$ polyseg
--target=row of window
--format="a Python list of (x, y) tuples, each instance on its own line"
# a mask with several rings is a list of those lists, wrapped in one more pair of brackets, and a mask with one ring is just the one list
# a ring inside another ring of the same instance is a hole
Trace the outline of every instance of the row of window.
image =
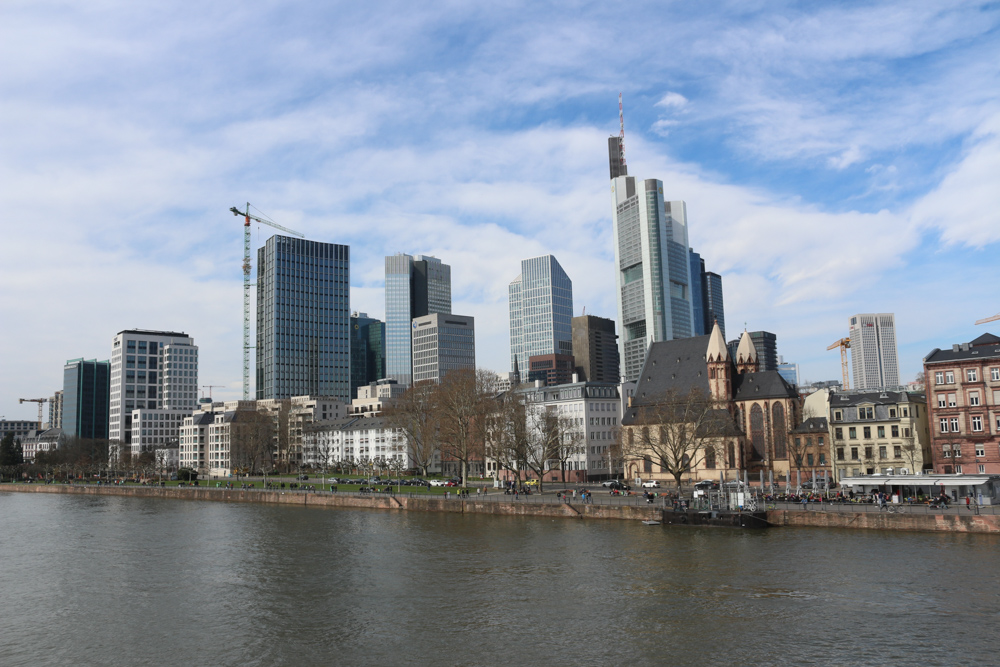
[[(955, 371), (937, 371), (935, 374), (935, 385), (955, 384)], [(979, 377), (978, 369), (970, 368), (965, 370), (967, 382), (979, 382)], [(1000, 367), (990, 368), (990, 381), (1000, 381)]]
[[(961, 443), (956, 443), (954, 444), (942, 444), (942, 458), (962, 458)], [(978, 458), (985, 457), (985, 444), (977, 443), (975, 446), (975, 456)]]
[[(899, 437), (902, 431), (903, 437), (910, 437), (910, 428), (904, 427), (901, 431), (898, 425), (891, 425), (890, 430), (890, 437)], [(866, 426), (862, 427), (863, 439), (872, 439), (872, 427)], [(876, 437), (881, 438), (886, 438), (886, 426), (876, 426)], [(857, 439), (858, 427), (848, 427), (848, 439)], [(843, 427), (835, 427), (835, 439), (840, 440), (844, 440)]]
[[(871, 445), (864, 447), (864, 458), (871, 461), (874, 458), (875, 450)], [(888, 446), (878, 446), (878, 459), (888, 459)], [(860, 447), (850, 447), (850, 456), (851, 460), (860, 460)], [(845, 460), (845, 447), (838, 447), (836, 450), (836, 458), (839, 462)], [(893, 447), (893, 459), (901, 459), (903, 452), (901, 446), (897, 445)]]
[[(959, 417), (939, 418), (939, 432), (943, 434), (946, 433), (961, 433)], [(972, 432), (983, 432), (984, 418), (980, 415), (975, 415), (970, 417)], [(997, 417), (997, 428), (1000, 432), (1000, 414)]]

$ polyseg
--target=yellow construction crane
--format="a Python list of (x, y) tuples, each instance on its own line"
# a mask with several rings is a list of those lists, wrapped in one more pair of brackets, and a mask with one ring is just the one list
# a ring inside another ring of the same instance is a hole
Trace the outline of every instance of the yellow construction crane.
[(843, 382), (843, 390), (848, 391), (850, 388), (849, 375), (849, 368), (847, 350), (851, 348), (850, 338), (843, 338), (828, 346), (827, 350), (832, 350), (839, 347), (840, 349), (842, 366)]
[(38, 403), (38, 417), (39, 429), (41, 429), (43, 421), (43, 404), (49, 401), (49, 398), (27, 399), (19, 399), (19, 404), (22, 404), (26, 402), (34, 402)]
[(994, 321), (1000, 320), (1000, 313), (996, 314), (996, 315), (978, 320), (974, 323), (977, 325), (983, 324)]

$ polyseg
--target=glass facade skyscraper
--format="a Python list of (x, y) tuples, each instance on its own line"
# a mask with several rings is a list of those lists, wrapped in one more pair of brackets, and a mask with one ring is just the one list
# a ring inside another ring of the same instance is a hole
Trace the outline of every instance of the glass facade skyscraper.
[(111, 363), (106, 361), (76, 359), (67, 361), (64, 368), (62, 429), (67, 436), (90, 439), (107, 439), (109, 434), (109, 412)]
[(295, 396), (332, 397), (348, 403), (351, 399), (349, 246), (274, 235), (258, 250), (256, 380), (256, 399), (281, 399)]
[(894, 389), (900, 386), (899, 378), (897, 344), (895, 334), (894, 313), (869, 313), (852, 316), (849, 321), (852, 366), (855, 389), (862, 390)]
[(385, 369), (386, 377), (395, 379), (400, 385), (408, 387), (412, 384), (413, 369), (411, 332), (413, 319), (435, 313), (451, 314), (451, 267), (430, 256), (413, 256), (402, 253), (385, 257)]
[(385, 325), (382, 321), (368, 317), (366, 313), (354, 313), (351, 318), (351, 386), (352, 398), (357, 398), (357, 387), (365, 386), (380, 379), (385, 378), (385, 358), (384, 351)]
[(528, 370), (528, 357), (555, 354), (572, 355), (572, 327), (573, 309), (572, 282), (553, 256), (547, 255), (521, 261), (521, 273), (509, 286), (511, 366), (512, 371), (517, 360), (518, 370)]
[(706, 325), (702, 277), (705, 271), (705, 264), (699, 253), (689, 250), (693, 321), (693, 335), (698, 336), (711, 332), (711, 327), (706, 332)]

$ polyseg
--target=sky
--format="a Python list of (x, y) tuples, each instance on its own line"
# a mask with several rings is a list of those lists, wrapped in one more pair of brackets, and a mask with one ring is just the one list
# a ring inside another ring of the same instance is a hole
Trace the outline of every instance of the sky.
[[(114, 334), (132, 328), (186, 331), (200, 348), (199, 380), (219, 401), (242, 395), (242, 222), (227, 211), (250, 203), (273, 220), (312, 239), (351, 245), (351, 308), (379, 318), (384, 314), (384, 256), (398, 252), (435, 255), (452, 266), (453, 312), (476, 317), (477, 363), (497, 371), (509, 371), (507, 286), (524, 258), (553, 253), (573, 281), (575, 311), (616, 318), (607, 137), (619, 132), (618, 95), (623, 94), (628, 174), (662, 180), (666, 199), (687, 201), (691, 245), (723, 279), (728, 338), (745, 328), (776, 333), (779, 355), (800, 365), (801, 381), (840, 379), (840, 355), (826, 346), (846, 335), (849, 315), (864, 312), (895, 312), (902, 381), (913, 380), (928, 353), (1000, 328), (973, 324), (1000, 311), (996, 255), (1000, 241), (1000, 4), (981, 2), (580, 2), (297, 2), (216, 0), (210, 3), (4, 0), (0, 13), (0, 417), (34, 419), (38, 408), (17, 399), (47, 397), (62, 386), (62, 366), (68, 358), (109, 359)], [(254, 248), (274, 230), (253, 226)]]

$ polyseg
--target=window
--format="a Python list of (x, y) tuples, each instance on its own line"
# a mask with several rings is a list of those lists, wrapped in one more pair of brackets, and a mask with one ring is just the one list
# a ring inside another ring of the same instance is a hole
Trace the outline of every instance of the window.
[(991, 368), (991, 380), (994, 381), (1000, 381), (1000, 368)]
[(972, 430), (975, 432), (981, 432), (983, 429), (982, 417), (977, 415), (972, 417)]
[(947, 403), (947, 395), (943, 393), (939, 393), (941, 394), (937, 394), (937, 398), (938, 408), (942, 408), (946, 407)]
[(896, 444), (893, 448), (893, 457), (897, 459), (901, 458), (902, 455), (901, 446), (897, 445)]
[(939, 421), (939, 428), (941, 433), (948, 433), (948, 418), (941, 418)]
[(807, 465), (811, 468), (814, 464), (814, 456), (812, 453), (808, 453), (810, 454), (807, 454)]
[(956, 443), (957, 444), (954, 444), (952, 449), (954, 457), (955, 458), (959, 458), (962, 456), (961, 451), (961, 445)]
[(849, 430), (849, 438), (852, 439), (857, 439), (857, 431), (856, 427), (850, 427)]
[(826, 464), (825, 457), (825, 453), (819, 453), (818, 456), (818, 463), (821, 467), (822, 466)]
[[(839, 440), (843, 440), (843, 427), (835, 427), (835, 439)], [(1000, 428), (1000, 417), (998, 417), (998, 428)]]
[(870, 439), (871, 437), (871, 427), (867, 426), (863, 427), (863, 434), (865, 439)]
[(859, 460), (858, 449), (857, 447), (852, 447), (851, 450), (851, 459), (854, 460)]
[(978, 382), (978, 374), (977, 369), (966, 369), (967, 382)]
[(942, 445), (942, 454), (943, 458), (950, 458), (951, 456), (951, 447), (949, 444), (946, 444)]
[(883, 426), (878, 426), (877, 429), (877, 434), (878, 438), (884, 438), (885, 436), (885, 427)]
[(962, 466), (963, 465), (955, 465), (955, 473), (957, 474), (961, 474), (963, 473)]
[(865, 407), (860, 407), (858, 417), (860, 419), (869, 419), (869, 420), (874, 418), (874, 409), (870, 405)]
[(959, 433), (959, 419), (956, 417), (952, 417), (950, 420), (951, 431), (955, 433)]
[(948, 371), (949, 372), (945, 372), (945, 383), (948, 384), (954, 384), (954, 372)]
[(975, 444), (975, 453), (976, 457), (985, 457), (985, 445), (981, 444)]
[(844, 459), (844, 449), (843, 447), (840, 447), (836, 448), (836, 456), (838, 461), (843, 461)]
[(890, 408), (889, 411), (889, 417), (891, 418), (895, 418), (896, 416), (896, 409), (894, 408)]
[(865, 459), (870, 460), (874, 458), (874, 454), (873, 447), (867, 445), (864, 449)]
[(899, 437), (899, 426), (897, 425), (892, 425), (891, 428), (891, 437)]
[(817, 446), (819, 447), (823, 447), (824, 443), (824, 439), (822, 435), (817, 437)]
[(885, 446), (879, 446), (879, 459), (883, 459), (887, 458), (887, 447)]
[(969, 406), (979, 406), (980, 402), (979, 393), (977, 392), (969, 392)]
[(957, 407), (956, 394), (952, 393), (948, 395), (948, 406), (951, 407)]
[(842, 412), (840, 411), (835, 411), (834, 414), (834, 421), (842, 421)]
[(944, 376), (943, 372), (936, 372), (935, 375), (935, 384), (940, 385), (944, 383)]

